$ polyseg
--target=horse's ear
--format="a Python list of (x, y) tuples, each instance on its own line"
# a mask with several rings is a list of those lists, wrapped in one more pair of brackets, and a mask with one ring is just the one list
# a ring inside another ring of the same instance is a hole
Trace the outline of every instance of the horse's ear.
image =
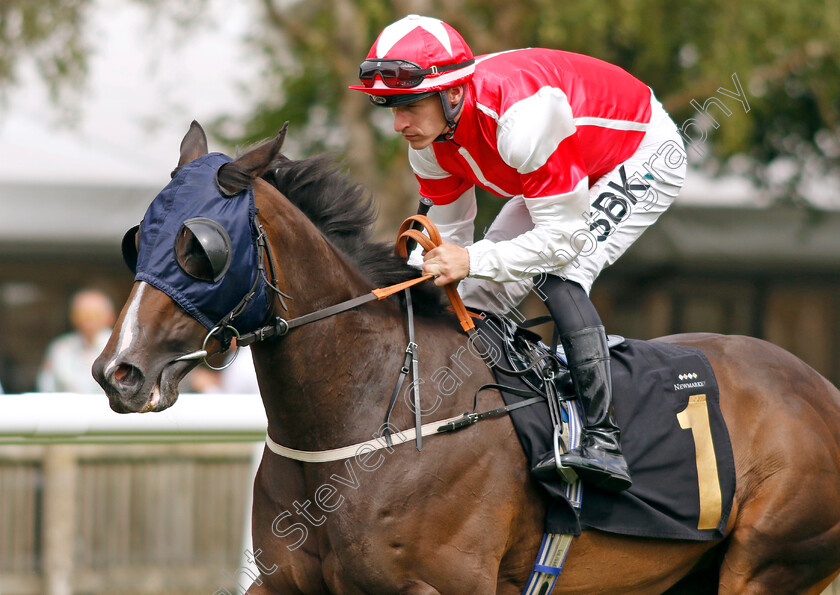
[(208, 150), (207, 138), (201, 126), (194, 120), (193, 120), (188, 131), (182, 141), (180, 147), (180, 159), (178, 165), (180, 167), (192, 161), (201, 156), (207, 154)]
[(278, 156), (285, 138), (288, 125), (287, 121), (274, 138), (259, 145), (241, 156), (233, 162), (223, 165), (218, 172), (217, 180), (221, 188), (226, 194), (233, 195), (250, 186), (254, 180), (264, 172)]
[(262, 174), (277, 156), (281, 150), (286, 134), (288, 126), (288, 122), (286, 122), (276, 136), (272, 139), (263, 143), (239, 157), (234, 163), (236, 168), (248, 174), (252, 180)]

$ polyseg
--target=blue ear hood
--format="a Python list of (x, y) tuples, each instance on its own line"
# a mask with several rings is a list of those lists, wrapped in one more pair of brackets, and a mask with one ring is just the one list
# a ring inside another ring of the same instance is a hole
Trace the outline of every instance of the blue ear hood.
[[(141, 223), (135, 280), (146, 282), (165, 293), (209, 330), (213, 328), (238, 306), (253, 289), (255, 294), (230, 324), (241, 333), (249, 332), (259, 327), (267, 316), (268, 306), (265, 284), (258, 269), (256, 210), (252, 187), (226, 199), (220, 192), (215, 181), (217, 169), (233, 159), (221, 153), (210, 153), (182, 166), (172, 180), (151, 203)], [(215, 281), (203, 281), (185, 273), (176, 260), (175, 247), (179, 232), (186, 221), (195, 218), (204, 218), (216, 223), (226, 231), (230, 241), (230, 258), (228, 270)]]

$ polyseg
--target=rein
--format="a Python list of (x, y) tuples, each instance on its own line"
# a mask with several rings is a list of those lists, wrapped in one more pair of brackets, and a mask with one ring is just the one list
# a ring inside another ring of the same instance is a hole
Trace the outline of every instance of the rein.
[[(371, 301), (384, 299), (401, 291), (405, 291), (412, 286), (433, 278), (431, 273), (420, 277), (383, 288), (374, 289), (368, 294), (356, 297), (305, 315), (288, 320), (278, 316), (271, 324), (259, 328), (252, 332), (242, 334), (238, 339), (238, 344), (247, 345), (273, 337), (284, 336), (292, 329), (353, 309)], [(400, 227), (395, 252), (404, 259), (408, 257), (408, 241), (416, 241), (426, 250), (430, 250), (442, 243), (440, 235), (435, 225), (424, 215), (415, 215), (406, 219)], [(472, 319), (457, 292), (456, 282), (445, 286), (446, 293), (464, 331), (469, 332), (475, 329)], [(411, 227), (415, 222), (423, 226), (429, 234), (428, 237), (418, 230)]]
[[(259, 274), (251, 290), (228, 315), (208, 333), (200, 350), (179, 357), (177, 361), (193, 359), (206, 359), (208, 354), (206, 347), (210, 337), (220, 332), (223, 344), (228, 344), (234, 335), (237, 339), (237, 347), (284, 336), (293, 329), (348, 311), (375, 300), (382, 300), (401, 291), (405, 292), (409, 340), (405, 351), (406, 355), (386, 412), (382, 441), (372, 440), (336, 449), (321, 451), (302, 451), (279, 445), (266, 433), (266, 445), (274, 454), (304, 462), (324, 462), (340, 460), (355, 456), (363, 450), (371, 452), (416, 439), (417, 449), (422, 450), (422, 437), (461, 429), (484, 419), (499, 416), (546, 400), (546, 395), (494, 384), (481, 386), (474, 396), (473, 409), (458, 416), (421, 425), (419, 385), (415, 383), (413, 387), (415, 414), (415, 428), (391, 434), (389, 418), (405, 379), (410, 372), (418, 378), (417, 344), (414, 339), (413, 309), (410, 292), (410, 287), (431, 279), (434, 275), (428, 274), (387, 287), (373, 289), (370, 293), (288, 320), (277, 315), (271, 323), (247, 333), (240, 333), (230, 324), (247, 306), (255, 294), (260, 277), (270, 289), (276, 293), (283, 309), (288, 310), (282, 298), (293, 299), (277, 287), (274, 260), (263, 229), (255, 217), (254, 223), (259, 233), (257, 238)], [(428, 251), (441, 244), (442, 240), (435, 224), (424, 215), (419, 214), (407, 218), (399, 228), (395, 251), (402, 258), (407, 258), (410, 247), (415, 242)], [(488, 352), (457, 290), (457, 282), (445, 285), (445, 291), (462, 328), (477, 347), (480, 354)], [(476, 413), (478, 393), (486, 389), (495, 389), (530, 398), (511, 405), (506, 405), (492, 410)], [(535, 359), (525, 370), (513, 370), (504, 368), (487, 356), (481, 355), (488, 366), (510, 376), (522, 376), (535, 369), (544, 358)], [(415, 223), (426, 230), (428, 237), (415, 227)], [(267, 255), (268, 265), (266, 270), (263, 252)]]
[(434, 277), (430, 275), (425, 275), (414, 279), (380, 289), (374, 289), (369, 293), (302, 316), (288, 320), (276, 316), (274, 323), (262, 327), (252, 332), (242, 334), (238, 340), (240, 345), (247, 345), (274, 337), (284, 336), (292, 329), (353, 309), (371, 301), (384, 299), (394, 294)]

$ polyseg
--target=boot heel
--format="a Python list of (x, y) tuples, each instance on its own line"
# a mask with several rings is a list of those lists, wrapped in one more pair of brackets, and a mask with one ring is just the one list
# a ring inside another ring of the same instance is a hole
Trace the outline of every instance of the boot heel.
[(598, 488), (606, 491), (617, 492), (623, 491), (628, 489), (632, 486), (632, 482), (629, 477), (617, 475), (610, 475), (595, 484)]

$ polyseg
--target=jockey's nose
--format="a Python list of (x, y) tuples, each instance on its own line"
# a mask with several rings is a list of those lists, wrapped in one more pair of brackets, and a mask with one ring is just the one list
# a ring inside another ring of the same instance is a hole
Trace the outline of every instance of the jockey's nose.
[(408, 125), (407, 119), (404, 111), (398, 107), (391, 109), (394, 117), (394, 130), (400, 134)]

